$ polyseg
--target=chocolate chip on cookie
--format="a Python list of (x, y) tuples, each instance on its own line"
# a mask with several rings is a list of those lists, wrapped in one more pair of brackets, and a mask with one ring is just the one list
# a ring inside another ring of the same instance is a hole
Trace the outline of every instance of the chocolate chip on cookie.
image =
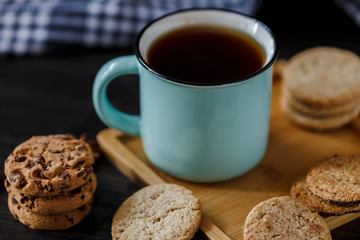
[(92, 166), (94, 162), (93, 154), (89, 145), (81, 139), (77, 139), (71, 135), (65, 134), (42, 136), (36, 136), (17, 146), (5, 161), (5, 176), (6, 174), (5, 186), (8, 193), (8, 206), (15, 219), (28, 226), (35, 229), (65, 229), (75, 225), (83, 219), (90, 211), (97, 182)]
[(65, 191), (61, 194), (48, 196), (27, 196), (20, 193), (9, 185), (6, 188), (7, 191), (12, 198), (13, 203), (18, 204), (34, 213), (43, 215), (56, 214), (73, 210), (87, 203), (93, 196), (95, 190), (97, 186), (97, 182), (96, 177), (93, 172), (88, 182), (81, 186), (67, 192), (64, 186)]
[(22, 207), (20, 204), (16, 204), (13, 200), (9, 194), (8, 202), (8, 206), (10, 211), (14, 217), (14, 218), (30, 228), (34, 229), (51, 230), (56, 230), (67, 229), (77, 224), (90, 213), (93, 204), (93, 200), (90, 201), (78, 208), (70, 211), (56, 214), (52, 214), (46, 215), (34, 213), (27, 208)]
[(94, 161), (90, 146), (85, 142), (81, 140), (73, 138), (68, 135), (51, 135), (49, 136), (36, 136), (23, 143), (16, 147), (14, 151), (7, 159), (5, 163), (5, 173), (10, 184), (17, 188), (22, 193), (26, 195), (33, 195), (42, 196), (59, 194), (62, 190), (64, 180), (69, 188), (69, 190), (74, 189), (86, 183), (92, 171), (92, 165)]

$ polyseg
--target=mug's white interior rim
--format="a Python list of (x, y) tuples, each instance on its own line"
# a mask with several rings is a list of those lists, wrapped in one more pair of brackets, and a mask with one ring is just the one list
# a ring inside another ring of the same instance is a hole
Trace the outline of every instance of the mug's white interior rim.
[[(147, 64), (147, 56), (148, 50), (152, 43), (160, 36), (174, 29), (192, 25), (210, 25), (230, 28), (236, 30), (243, 32), (257, 41), (264, 51), (265, 59), (263, 68), (250, 76), (252, 76), (263, 70), (273, 63), (275, 61), (277, 54), (277, 47), (276, 42), (272, 33), (266, 26), (259, 21), (251, 17), (234, 11), (218, 9), (191, 9), (187, 10), (181, 10), (162, 17), (150, 23), (138, 34), (135, 46), (135, 52), (140, 62), (148, 69), (164, 78), (175, 81), (175, 80), (157, 73)], [(241, 79), (238, 81), (245, 80), (246, 79)]]

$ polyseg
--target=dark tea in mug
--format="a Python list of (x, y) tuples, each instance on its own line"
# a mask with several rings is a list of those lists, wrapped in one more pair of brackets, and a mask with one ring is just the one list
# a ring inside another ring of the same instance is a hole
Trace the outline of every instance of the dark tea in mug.
[(157, 38), (151, 45), (149, 49), (147, 62), (152, 69), (168, 78), (177, 80), (180, 82), (195, 85), (217, 85), (227, 83), (235, 82), (256, 72), (262, 68), (264, 64), (265, 58), (262, 47), (256, 41), (246, 34), (232, 29), (214, 26), (204, 25), (196, 25), (194, 26), (188, 26), (173, 30)]

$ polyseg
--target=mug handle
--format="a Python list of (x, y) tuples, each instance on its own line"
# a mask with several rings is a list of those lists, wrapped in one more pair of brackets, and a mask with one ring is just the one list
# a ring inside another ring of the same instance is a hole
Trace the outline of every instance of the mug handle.
[(94, 81), (92, 94), (93, 102), (95, 110), (99, 117), (106, 125), (135, 136), (140, 136), (140, 116), (136, 115), (131, 115), (120, 111), (113, 106), (109, 101), (106, 92), (109, 83), (117, 77), (122, 75), (129, 74), (138, 74), (137, 60), (135, 55), (131, 55), (129, 56), (122, 56), (111, 60), (102, 66), (98, 72), (96, 76)]

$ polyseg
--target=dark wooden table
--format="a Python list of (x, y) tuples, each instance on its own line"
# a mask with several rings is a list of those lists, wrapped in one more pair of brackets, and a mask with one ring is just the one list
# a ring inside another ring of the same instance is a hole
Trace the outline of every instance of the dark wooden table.
[[(15, 146), (34, 135), (38, 135), (62, 133), (71, 133), (78, 136), (83, 133), (87, 134), (89, 139), (95, 139), (97, 133), (106, 127), (100, 121), (94, 111), (91, 99), (92, 82), (98, 69), (107, 61), (118, 56), (132, 53), (132, 49), (84, 49), (76, 48), (56, 54), (39, 57), (9, 57), (0, 59), (0, 171), (3, 171), (3, 162), (12, 151)], [(349, 49), (360, 55), (360, 30), (342, 11), (330, 1), (300, 1), (296, 4), (292, 1), (263, 1), (263, 6), (256, 16), (271, 28), (275, 34), (279, 43), (280, 51), (280, 58), (288, 58), (297, 52), (312, 46), (326, 45)], [(111, 239), (111, 221), (114, 213), (123, 200), (137, 190), (139, 186), (131, 182), (112, 166), (105, 158), (101, 157), (95, 165), (95, 172), (98, 178), (98, 187), (95, 194), (95, 204), (92, 212), (87, 218), (75, 227), (62, 231), (40, 231), (32, 230), (14, 220), (7, 207), (7, 194), (3, 187), (0, 188), (0, 240), (23, 239), (35, 240), (48, 239), (83, 239), (94, 240)], [(136, 77), (130, 76), (111, 84), (108, 94), (114, 105), (129, 113), (135, 114), (139, 113), (138, 89), (138, 82)], [(332, 231), (333, 240), (360, 239), (360, 218)]]

